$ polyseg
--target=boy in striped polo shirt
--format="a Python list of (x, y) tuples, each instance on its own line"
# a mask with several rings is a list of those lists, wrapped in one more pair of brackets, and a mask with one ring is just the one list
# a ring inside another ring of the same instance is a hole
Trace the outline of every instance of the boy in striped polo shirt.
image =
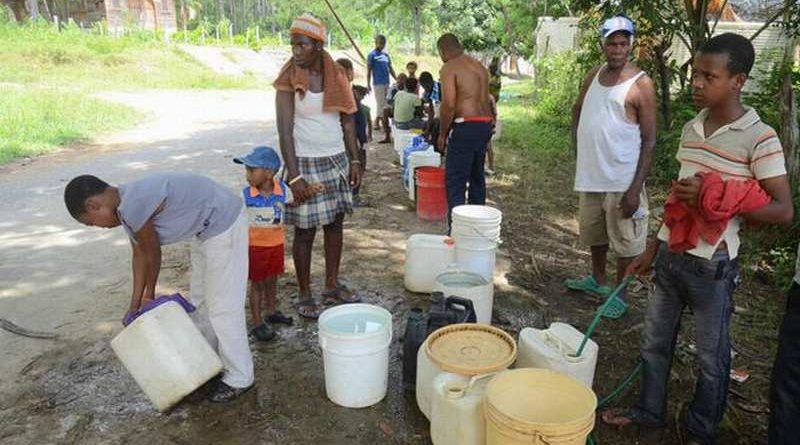
[(754, 62), (754, 48), (748, 39), (734, 34), (723, 34), (707, 40), (694, 57), (692, 82), (694, 103), (703, 110), (684, 127), (677, 156), (681, 166), (678, 180), (673, 189), (674, 194), (685, 207), (697, 209), (702, 182), (697, 173), (718, 173), (723, 180), (755, 180), (772, 199), (769, 203), (752, 211), (734, 216), (713, 246), (701, 236), (694, 248), (681, 252), (669, 251), (670, 230), (663, 224), (656, 240), (628, 269), (628, 273), (646, 274), (655, 260), (656, 288), (647, 307), (641, 350), (643, 369), (639, 402), (633, 409), (605, 411), (602, 416), (606, 423), (622, 427), (634, 423), (649, 426), (663, 426), (666, 422), (666, 392), (677, 333), (684, 308), (688, 305), (694, 315), (697, 356), (701, 370), (687, 418), (690, 445), (710, 444), (715, 441), (719, 424), (725, 411), (731, 361), (729, 331), (733, 305), (733, 293), (739, 279), (737, 259), (740, 242), (738, 233), (743, 222), (766, 224), (790, 224), (794, 215), (782, 147), (774, 130), (761, 121), (755, 110), (741, 104), (741, 92)]

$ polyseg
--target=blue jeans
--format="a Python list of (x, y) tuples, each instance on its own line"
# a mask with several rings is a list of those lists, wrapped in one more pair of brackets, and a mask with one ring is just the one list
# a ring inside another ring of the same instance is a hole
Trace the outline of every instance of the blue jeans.
[(778, 351), (774, 365), (771, 384), (770, 399), (769, 445), (800, 445), (800, 285), (794, 282), (788, 294), (786, 312), (780, 329)]
[(731, 347), (729, 335), (731, 317), (733, 310), (733, 294), (738, 282), (739, 270), (736, 260), (730, 260), (726, 250), (717, 251), (710, 261), (690, 255), (669, 252), (665, 243), (661, 247), (655, 265), (656, 289), (647, 306), (641, 350), (643, 369), (640, 398), (637, 408), (640, 422), (652, 425), (665, 425), (667, 402), (667, 390), (674, 349), (684, 309), (688, 306), (694, 316), (697, 353), (700, 369), (693, 399), (689, 407), (688, 430), (691, 438), (704, 444), (713, 444), (726, 407), (731, 361), (730, 353)]
[[(465, 194), (469, 193), (466, 201), (470, 204), (484, 205), (486, 198), (484, 164), (487, 146), (491, 137), (491, 123), (479, 122), (454, 123), (448, 139), (446, 161), (446, 185), (448, 205), (448, 222), (450, 212), (454, 207), (465, 204)], [(467, 183), (469, 188), (467, 193)]]

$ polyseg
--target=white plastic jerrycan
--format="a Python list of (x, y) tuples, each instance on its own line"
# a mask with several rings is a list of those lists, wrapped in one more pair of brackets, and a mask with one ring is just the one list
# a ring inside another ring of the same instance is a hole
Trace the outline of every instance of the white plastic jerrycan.
[(519, 335), (519, 352), (515, 368), (536, 368), (549, 369), (572, 377), (592, 388), (599, 347), (595, 342), (589, 339), (580, 357), (575, 356), (585, 334), (566, 323), (553, 322), (548, 329), (542, 330), (531, 328), (524, 328)]
[(469, 377), (451, 373), (443, 372), (434, 379), (433, 388), (433, 396), (431, 408), (431, 438), (434, 445), (484, 445), (486, 438), (483, 403), (488, 382), (494, 377), (495, 373)]
[(111, 341), (111, 348), (156, 408), (161, 412), (165, 411), (222, 371), (222, 364), (218, 356), (192, 321), (185, 308), (195, 309), (181, 297), (160, 297), (151, 303)]

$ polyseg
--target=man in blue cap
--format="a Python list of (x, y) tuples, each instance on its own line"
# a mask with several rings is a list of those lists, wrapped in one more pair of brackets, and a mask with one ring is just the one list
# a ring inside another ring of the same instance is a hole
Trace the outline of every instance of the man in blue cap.
[(591, 70), (585, 78), (578, 98), (573, 108), (572, 143), (577, 150), (577, 161), (574, 190), (579, 194), (579, 227), (581, 243), (591, 249), (592, 273), (585, 277), (566, 280), (565, 284), (569, 289), (604, 296), (610, 293), (606, 275), (607, 255), (610, 247), (617, 256), (616, 283), (621, 281), (629, 264), (645, 250), (648, 225), (648, 208), (645, 181), (650, 171), (656, 140), (656, 97), (653, 82), (641, 69), (629, 60), (635, 33), (634, 23), (622, 14), (605, 20), (600, 33), (602, 49), (607, 63)]

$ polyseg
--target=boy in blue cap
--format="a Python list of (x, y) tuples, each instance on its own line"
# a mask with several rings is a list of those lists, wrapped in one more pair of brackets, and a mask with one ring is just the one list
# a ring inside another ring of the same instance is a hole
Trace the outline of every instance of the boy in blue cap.
[[(281, 161), (277, 153), (272, 147), (258, 146), (245, 156), (234, 158), (234, 163), (245, 165), (248, 185), (243, 188), (242, 192), (249, 220), (249, 259), (248, 276), (251, 283), (250, 301), (251, 321), (254, 327), (249, 333), (259, 341), (269, 341), (275, 337), (275, 332), (271, 325), (277, 323), (292, 324), (293, 319), (282, 314), (277, 308), (277, 278), (284, 273), (284, 239), (283, 214), (286, 205), (293, 202), (291, 190), (277, 175), (281, 167)], [(321, 192), (319, 185), (311, 185), (316, 193)], [(262, 305), (266, 310), (266, 317), (262, 319)]]

